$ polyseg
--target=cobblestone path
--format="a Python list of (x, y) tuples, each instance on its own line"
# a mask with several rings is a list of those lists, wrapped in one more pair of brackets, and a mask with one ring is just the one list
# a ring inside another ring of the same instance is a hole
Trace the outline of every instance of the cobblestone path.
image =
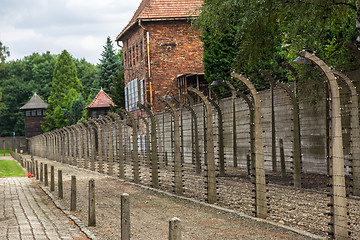
[(78, 239), (76, 240), (88, 239), (71, 220), (70, 220), (60, 211), (40, 188), (36, 180), (23, 177), (14, 177), (12, 178), (0, 178), (0, 239), (7, 239), (12, 240), (23, 239), (30, 240), (34, 239), (38, 240), (47, 239)]

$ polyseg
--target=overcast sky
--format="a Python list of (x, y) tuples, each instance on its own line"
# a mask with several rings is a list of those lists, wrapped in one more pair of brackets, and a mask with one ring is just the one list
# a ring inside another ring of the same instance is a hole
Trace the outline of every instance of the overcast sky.
[(106, 42), (106, 37), (110, 35), (112, 42), (120, 32), (128, 23), (142, 0), (1, 0), (0, 5), (0, 41), (9, 48), (11, 54), (9, 60), (20, 59), (35, 52), (42, 53), (49, 51), (53, 54), (59, 54), (65, 49), (74, 57), (79, 59), (84, 58), (88, 61), (95, 64), (99, 62), (100, 55)]

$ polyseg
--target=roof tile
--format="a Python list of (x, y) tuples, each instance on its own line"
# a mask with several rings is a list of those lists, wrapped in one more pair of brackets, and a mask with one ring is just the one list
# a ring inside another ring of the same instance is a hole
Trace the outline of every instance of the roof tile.
[(109, 95), (104, 91), (101, 89), (98, 93), (93, 100), (86, 108), (99, 108), (110, 107), (110, 105), (115, 106), (116, 106)]
[(203, 5), (203, 0), (143, 0), (140, 4), (134, 15), (128, 24), (117, 37), (116, 40), (118, 41), (121, 36), (137, 21), (140, 19), (143, 20), (155, 19), (178, 18), (187, 18), (191, 17), (198, 16), (199, 12), (198, 10)]

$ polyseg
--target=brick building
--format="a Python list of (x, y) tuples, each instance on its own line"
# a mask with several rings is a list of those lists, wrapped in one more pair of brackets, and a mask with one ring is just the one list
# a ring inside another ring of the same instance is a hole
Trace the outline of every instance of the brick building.
[(25, 117), (25, 134), (26, 138), (30, 138), (32, 137), (43, 133), (41, 128), (41, 124), (44, 119), (45, 115), (45, 109), (49, 105), (45, 102), (35, 93), (27, 103), (23, 106), (20, 109), (24, 111)]
[(185, 86), (193, 86), (199, 89), (208, 87), (204, 79), (202, 58), (203, 54), (202, 43), (199, 37), (200, 33), (198, 29), (192, 27), (189, 20), (196, 17), (198, 13), (198, 9), (202, 4), (203, 0), (143, 0), (129, 23), (116, 38), (117, 43), (121, 40), (124, 54), (126, 109), (130, 111), (138, 110), (137, 102), (148, 102), (156, 106), (156, 98), (170, 93), (176, 96), (182, 95), (182, 88), (186, 90)]

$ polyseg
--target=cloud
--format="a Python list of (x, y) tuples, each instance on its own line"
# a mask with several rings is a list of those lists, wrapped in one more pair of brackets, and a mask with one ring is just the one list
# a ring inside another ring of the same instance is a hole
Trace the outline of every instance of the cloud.
[(126, 26), (142, 0), (123, 1), (119, 0), (2, 0), (0, 11), (0, 39), (10, 50), (10, 59), (19, 59), (36, 52), (42, 53), (48, 51), (54, 54), (59, 54), (64, 49), (77, 58), (83, 58), (93, 63), (98, 63), (99, 58), (105, 44), (108, 35), (113, 41), (118, 33)]

